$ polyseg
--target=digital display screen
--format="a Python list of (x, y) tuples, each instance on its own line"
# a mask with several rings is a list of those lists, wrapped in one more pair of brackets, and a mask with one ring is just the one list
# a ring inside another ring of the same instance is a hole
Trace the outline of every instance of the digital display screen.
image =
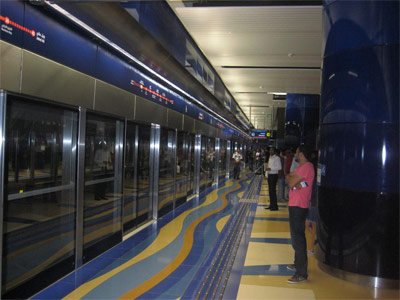
[(263, 139), (272, 138), (273, 136), (272, 131), (264, 130), (253, 130), (251, 134), (252, 138), (257, 139)]

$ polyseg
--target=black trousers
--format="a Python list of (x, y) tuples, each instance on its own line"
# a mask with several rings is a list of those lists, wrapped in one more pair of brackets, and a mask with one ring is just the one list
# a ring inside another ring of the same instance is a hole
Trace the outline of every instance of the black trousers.
[(240, 173), (240, 163), (234, 163), (234, 179), (239, 179)]
[(295, 257), (294, 262), (297, 274), (306, 278), (308, 277), (308, 271), (307, 269), (308, 265), (307, 250), (305, 232), (305, 223), (308, 212), (308, 208), (303, 208), (295, 206), (289, 206), (289, 218), (290, 228), (292, 243), (293, 248), (295, 252)]
[(273, 209), (277, 209), (278, 207), (277, 202), (276, 187), (278, 178), (278, 174), (268, 174), (269, 195), (270, 197), (270, 208)]

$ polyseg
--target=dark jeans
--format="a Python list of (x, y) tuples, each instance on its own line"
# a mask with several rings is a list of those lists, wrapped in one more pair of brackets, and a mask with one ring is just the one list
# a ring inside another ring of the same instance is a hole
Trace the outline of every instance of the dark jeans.
[(210, 179), (214, 177), (214, 164), (216, 163), (212, 162), (209, 162), (209, 177)]
[(234, 179), (239, 179), (240, 173), (240, 163), (234, 163)]
[(278, 178), (278, 174), (268, 174), (269, 195), (270, 199), (270, 208), (273, 209), (277, 209), (278, 207), (277, 202), (276, 187)]
[(295, 206), (289, 206), (289, 216), (290, 228), (292, 243), (293, 248), (295, 252), (295, 257), (294, 262), (297, 274), (306, 278), (308, 277), (308, 273), (307, 268), (308, 265), (307, 250), (305, 232), (305, 223), (308, 212), (308, 208), (303, 208)]
[(260, 160), (256, 160), (256, 165), (257, 173), (255, 174), (264, 174), (263, 167), (263, 162)]

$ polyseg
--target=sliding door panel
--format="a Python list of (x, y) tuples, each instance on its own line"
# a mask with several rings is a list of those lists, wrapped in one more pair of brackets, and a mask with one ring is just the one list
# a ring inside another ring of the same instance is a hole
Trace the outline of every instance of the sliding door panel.
[(122, 235), (121, 215), (122, 197), (121, 172), (122, 174), (121, 141), (123, 130), (123, 121), (88, 113), (86, 123), (85, 162), (85, 187), (84, 214), (83, 261), (86, 262), (103, 252), (117, 243), (121, 241)]
[(2, 284), (3, 299), (20, 298), (26, 298), (70, 272), (74, 269), (75, 254), (76, 174), (76, 156), (78, 116), (76, 111), (25, 99), (16, 96), (8, 95), (7, 108), (6, 133), (5, 185), (6, 194), (4, 206)]
[(175, 157), (176, 157), (175, 153), (176, 145), (175, 147), (176, 134), (176, 130), (169, 130), (162, 128), (160, 135), (159, 169), (158, 207), (158, 217), (161, 217), (170, 211), (174, 208), (175, 186), (175, 168), (176, 164)]

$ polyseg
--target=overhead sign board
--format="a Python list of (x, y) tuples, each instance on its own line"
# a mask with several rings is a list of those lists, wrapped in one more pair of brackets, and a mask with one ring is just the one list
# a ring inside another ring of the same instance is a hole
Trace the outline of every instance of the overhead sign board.
[(252, 138), (257, 139), (265, 139), (272, 138), (272, 132), (267, 130), (253, 130), (251, 134)]

